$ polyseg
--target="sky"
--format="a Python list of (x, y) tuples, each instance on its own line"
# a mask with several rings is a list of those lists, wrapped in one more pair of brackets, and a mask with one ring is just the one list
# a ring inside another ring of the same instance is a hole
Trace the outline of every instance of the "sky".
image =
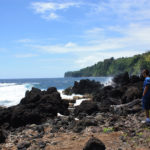
[(116, 58), (123, 57), (128, 57), (146, 52), (150, 49), (150, 0), (0, 0), (0, 78), (46, 78), (63, 77), (66, 71), (74, 71), (94, 64), (105, 59), (112, 57)]

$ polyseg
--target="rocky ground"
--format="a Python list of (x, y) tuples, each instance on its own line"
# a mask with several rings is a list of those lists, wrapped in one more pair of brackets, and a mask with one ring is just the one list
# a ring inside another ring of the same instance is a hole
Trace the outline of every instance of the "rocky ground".
[[(72, 93), (81, 94), (85, 94), (84, 99), (87, 99), (78, 106), (73, 106), (79, 97), (77, 97), (72, 100), (63, 100), (55, 88), (50, 88), (46, 91), (41, 91), (38, 89), (33, 88), (30, 92), (28, 91), (25, 96), (17, 106), (6, 108), (0, 108), (0, 149), (7, 150), (58, 150), (97, 150), (103, 150), (105, 146), (107, 150), (146, 150), (150, 149), (150, 124), (142, 124), (141, 121), (145, 119), (145, 115), (141, 108), (141, 104), (138, 98), (141, 98), (143, 79), (136, 76), (129, 77), (127, 73), (114, 77), (114, 84), (111, 86), (104, 86), (94, 81), (85, 80), (78, 83), (76, 82), (74, 86), (67, 89), (63, 92), (70, 94)], [(97, 146), (86, 142), (90, 139), (94, 139), (94, 137), (100, 140), (98, 142), (103, 148), (93, 149)], [(88, 148), (88, 146), (92, 146), (92, 148)], [(128, 105), (131, 103), (135, 105)], [(112, 107), (116, 109), (111, 109)], [(95, 88), (93, 88), (95, 84)]]
[[(6, 150), (14, 150), (18, 149), (20, 150), (24, 149), (33, 150), (61, 150), (71, 150), (69, 149), (76, 150), (82, 150), (89, 138), (93, 136), (101, 140), (105, 145), (107, 150), (146, 150), (150, 149), (150, 126), (145, 124), (141, 124), (141, 120), (144, 118), (144, 114), (142, 112), (136, 115), (120, 116), (121, 117), (115, 116), (115, 117), (111, 114), (100, 113), (93, 117), (89, 116), (89, 118), (99, 121), (97, 126), (88, 126), (83, 130), (74, 132), (74, 131), (65, 129), (62, 125), (57, 131), (53, 131), (54, 125), (52, 125), (52, 120), (49, 120), (44, 123), (40, 125), (33, 124), (22, 127), (9, 131), (8, 136), (5, 143), (0, 145), (1, 149)], [(66, 121), (67, 122), (68, 117), (64, 116), (58, 118), (64, 123)], [(78, 128), (77, 126), (74, 128)]]

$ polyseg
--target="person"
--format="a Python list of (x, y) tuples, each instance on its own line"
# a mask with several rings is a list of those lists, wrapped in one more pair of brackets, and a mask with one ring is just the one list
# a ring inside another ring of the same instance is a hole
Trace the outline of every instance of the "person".
[(149, 71), (146, 69), (145, 68), (142, 72), (143, 77), (145, 78), (143, 86), (143, 90), (142, 101), (142, 106), (145, 111), (146, 115), (146, 120), (142, 122), (145, 123), (143, 122), (150, 123), (150, 113), (149, 115), (150, 111), (150, 80)]

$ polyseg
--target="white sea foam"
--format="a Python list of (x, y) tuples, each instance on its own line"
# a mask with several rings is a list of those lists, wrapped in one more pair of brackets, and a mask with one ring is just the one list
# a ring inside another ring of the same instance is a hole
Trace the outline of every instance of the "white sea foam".
[(57, 117), (58, 116), (62, 117), (65, 116), (59, 113), (57, 113)]
[(104, 85), (105, 86), (112, 85), (113, 81), (112, 83), (112, 77), (110, 77), (103, 83)]
[(0, 83), (0, 105), (7, 106), (12, 106), (18, 104), (20, 101), (25, 95), (25, 93), (26, 91), (31, 89), (32, 88), (32, 84), (24, 84), (8, 83)]
[(78, 106), (84, 101), (88, 99), (80, 99), (75, 101), (77, 102), (74, 104), (74, 106)]
[(63, 90), (58, 90), (58, 91), (60, 94), (62, 99), (73, 99), (74, 96), (77, 96), (82, 97), (82, 95), (78, 94), (67, 95), (63, 94)]

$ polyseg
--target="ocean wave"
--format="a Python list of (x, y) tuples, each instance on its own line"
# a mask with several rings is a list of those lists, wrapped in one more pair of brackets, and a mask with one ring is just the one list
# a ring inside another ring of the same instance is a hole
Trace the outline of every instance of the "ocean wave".
[(4, 87), (16, 85), (16, 83), (0, 83), (0, 87)]
[(23, 84), (9, 83), (0, 83), (0, 105), (7, 106), (12, 106), (18, 104), (23, 97), (25, 96), (25, 92), (28, 90), (32, 90), (31, 89), (33, 86), (33, 84), (26, 84), (28, 83)]

